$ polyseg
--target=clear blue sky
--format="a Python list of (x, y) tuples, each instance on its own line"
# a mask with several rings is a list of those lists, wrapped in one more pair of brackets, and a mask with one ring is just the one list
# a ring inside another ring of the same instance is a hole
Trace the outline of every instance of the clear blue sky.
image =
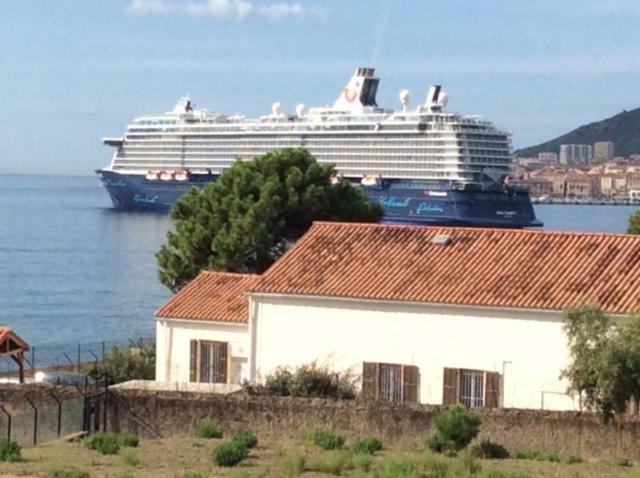
[(640, 0), (236, 0), (0, 0), (0, 143), (2, 147), (0, 173), (43, 173), (88, 175), (108, 163), (112, 150), (101, 145), (101, 137), (121, 135), (127, 123), (138, 114), (167, 112), (180, 95), (190, 94), (196, 104), (225, 113), (242, 112), (253, 116), (269, 112), (271, 103), (279, 100), (289, 112), (298, 104), (319, 105), (331, 104), (356, 66), (375, 66), (381, 79), (379, 104), (398, 107), (397, 93), (403, 88), (411, 89), (413, 105), (424, 100), (429, 84), (442, 83), (450, 96), (449, 110), (483, 115), (512, 132), (515, 148), (546, 140), (579, 125), (640, 106)]

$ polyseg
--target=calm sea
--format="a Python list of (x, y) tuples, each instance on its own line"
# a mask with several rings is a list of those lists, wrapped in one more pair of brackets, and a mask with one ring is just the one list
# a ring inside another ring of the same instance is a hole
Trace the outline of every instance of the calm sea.
[[(158, 281), (154, 254), (163, 242), (172, 223), (166, 215), (143, 213), (125, 213), (112, 210), (106, 193), (95, 177), (8, 176), (0, 176), (0, 323), (9, 324), (31, 343), (42, 344), (125, 340), (134, 336), (152, 335), (154, 330), (153, 312), (171, 295)], [(637, 208), (620, 206), (584, 206), (540, 205), (535, 210), (547, 228), (580, 231), (625, 232), (628, 216)]]

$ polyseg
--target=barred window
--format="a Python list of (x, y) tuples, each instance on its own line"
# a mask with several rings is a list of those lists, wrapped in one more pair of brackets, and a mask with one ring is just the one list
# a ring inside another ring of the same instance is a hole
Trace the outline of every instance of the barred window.
[(363, 362), (363, 373), (362, 398), (395, 403), (408, 402), (418, 402), (419, 371), (417, 367), (408, 365)]
[(192, 340), (190, 350), (190, 381), (202, 383), (227, 383), (228, 343), (221, 342)]
[(500, 406), (500, 398), (501, 378), (500, 373), (477, 370), (444, 368), (443, 405), (450, 405), (458, 403), (462, 404), (469, 408), (482, 407), (495, 408)]

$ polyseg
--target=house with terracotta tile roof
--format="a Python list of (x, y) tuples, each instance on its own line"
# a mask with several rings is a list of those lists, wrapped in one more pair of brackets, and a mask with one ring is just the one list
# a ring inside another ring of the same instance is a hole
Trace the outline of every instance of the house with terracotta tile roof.
[[(563, 310), (586, 303), (597, 304), (610, 314), (621, 317), (640, 308), (640, 236), (521, 230), (401, 226), (318, 222), (261, 277), (253, 276), (235, 290), (245, 301), (246, 320), (243, 358), (247, 359), (246, 368), (240, 368), (240, 376), (258, 383), (279, 366), (295, 366), (315, 361), (327, 363), (335, 370), (349, 369), (362, 375), (362, 394), (370, 399), (441, 404), (462, 403), (468, 406), (567, 409), (577, 409), (577, 400), (565, 394), (566, 384), (558, 377), (570, 358), (563, 326)], [(179, 357), (173, 354), (164, 367), (165, 377), (202, 380), (202, 367), (215, 364), (202, 358), (192, 344), (188, 354), (183, 342)], [(158, 317), (180, 315), (168, 306), (180, 296), (196, 308), (199, 287), (222, 295), (230, 288), (214, 273), (206, 273), (184, 289), (158, 313)], [(217, 309), (207, 306), (203, 316), (190, 320), (208, 324)], [(227, 342), (221, 330), (203, 340)], [(166, 371), (179, 362), (180, 376)]]
[(248, 361), (249, 339), (248, 326), (248, 301), (244, 293), (257, 284), (258, 276), (249, 274), (237, 274), (209, 271), (204, 271), (156, 311), (156, 381), (173, 383), (219, 383), (240, 384), (243, 378), (249, 378)]

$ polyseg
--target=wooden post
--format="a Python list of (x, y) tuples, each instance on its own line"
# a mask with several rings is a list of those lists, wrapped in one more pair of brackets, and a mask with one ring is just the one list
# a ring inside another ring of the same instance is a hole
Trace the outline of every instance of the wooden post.
[(19, 375), (19, 381), (21, 384), (24, 383), (24, 351), (20, 351), (18, 354)]

